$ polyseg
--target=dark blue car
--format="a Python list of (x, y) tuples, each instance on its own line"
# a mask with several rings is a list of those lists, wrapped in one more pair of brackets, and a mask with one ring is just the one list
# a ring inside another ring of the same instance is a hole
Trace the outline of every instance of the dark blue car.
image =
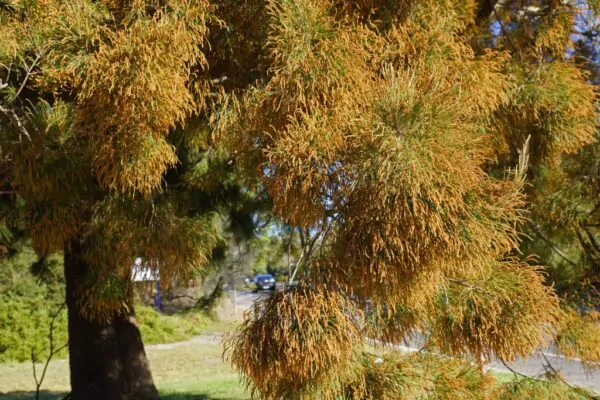
[(271, 274), (259, 274), (254, 277), (254, 281), (255, 287), (254, 291), (257, 292), (260, 290), (275, 290), (276, 286), (276, 282), (274, 278)]

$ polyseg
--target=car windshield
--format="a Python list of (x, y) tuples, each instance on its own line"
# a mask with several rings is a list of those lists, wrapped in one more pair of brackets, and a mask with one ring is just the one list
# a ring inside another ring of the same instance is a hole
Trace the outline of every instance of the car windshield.
[(264, 275), (257, 275), (255, 279), (258, 280), (264, 280), (273, 279), (273, 276), (271, 275), (266, 274)]

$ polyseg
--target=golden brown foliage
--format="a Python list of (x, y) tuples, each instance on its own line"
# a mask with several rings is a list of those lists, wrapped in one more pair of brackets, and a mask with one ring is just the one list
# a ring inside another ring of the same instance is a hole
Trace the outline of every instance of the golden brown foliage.
[[(394, 343), (415, 329), (431, 329), (434, 341), (444, 352), (510, 359), (527, 354), (546, 343), (555, 331), (558, 315), (558, 300), (539, 269), (508, 256), (520, 246), (517, 228), (524, 220), (525, 199), (522, 193), (530, 148), (536, 149), (536, 164), (543, 146), (547, 155), (575, 151), (592, 141), (595, 128), (595, 95), (582, 70), (574, 64), (560, 59), (534, 66), (508, 51), (480, 49), (471, 34), (479, 34), (476, 1), (401, 1), (395, 13), (389, 11), (387, 2), (306, 1), (269, 1), (269, 77), (235, 96), (226, 97), (227, 107), (214, 117), (214, 126), (243, 163), (248, 163), (268, 188), (276, 214), (292, 225), (326, 231), (319, 255), (310, 262), (305, 276), (374, 302), (374, 307), (358, 325), (371, 337)], [(572, 17), (571, 13), (556, 19), (548, 17), (527, 54), (565, 52)], [(240, 364), (241, 352), (235, 364), (249, 379), (259, 393), (289, 386), (285, 378), (272, 377), (268, 390), (249, 364)], [(509, 152), (511, 156), (502, 174), (490, 175), (490, 166)], [(255, 337), (244, 342), (245, 351), (260, 351), (266, 339)], [(465, 396), (458, 390), (448, 390), (448, 396)]]
[[(513, 80), (509, 94), (511, 99), (508, 107), (500, 111), (496, 118), (497, 129), (504, 147), (500, 147), (500, 151), (509, 151), (514, 153), (528, 135), (532, 137), (532, 147), (537, 149), (537, 158), (555, 157), (563, 152), (575, 152), (582, 147), (595, 141), (596, 125), (596, 97), (594, 87), (586, 81), (586, 74), (573, 63), (556, 61), (552, 63), (541, 62), (534, 66), (511, 64), (510, 69), (513, 73)], [(535, 165), (539, 160), (533, 159)]]
[[(107, 44), (102, 44), (88, 64), (85, 79), (78, 97), (78, 106), (75, 116), (78, 132), (90, 137), (94, 153), (94, 168), (100, 184), (109, 189), (121, 192), (138, 192), (149, 194), (161, 185), (162, 176), (177, 160), (173, 147), (167, 143), (166, 136), (176, 123), (182, 123), (194, 109), (194, 101), (186, 85), (189, 77), (189, 64), (202, 64), (204, 55), (197, 49), (206, 31), (200, 27), (195, 32), (187, 29), (182, 18), (167, 16), (133, 22), (123, 30), (115, 33)], [(207, 4), (202, 3), (194, 9), (195, 17), (205, 21)]]
[[(593, 142), (597, 125), (595, 92), (582, 68), (564, 55), (570, 47), (575, 8), (566, 2), (536, 0), (521, 10), (506, 1), (482, 18), (480, 1), (422, 0), (249, 0), (242, 3), (201, 0), (71, 1), (46, 0), (36, 2), (10, 1), (13, 11), (0, 11), (0, 62), (18, 68), (1, 97), (2, 150), (10, 155), (10, 182), (27, 201), (24, 209), (38, 251), (49, 254), (77, 236), (87, 242), (86, 261), (97, 268), (80, 300), (89, 317), (100, 319), (123, 308), (131, 259), (138, 255), (158, 261), (165, 279), (185, 279), (189, 269), (203, 266), (216, 239), (211, 217), (190, 218), (189, 198), (179, 188), (214, 189), (224, 175), (210, 172), (212, 161), (231, 155), (245, 173), (244, 182), (268, 189), (274, 213), (290, 226), (301, 227), (315, 238), (299, 264), (305, 283), (255, 304), (241, 328), (229, 338), (226, 355), (242, 374), (255, 397), (381, 399), (410, 398), (455, 399), (490, 397), (489, 379), (462, 362), (419, 356), (376, 363), (360, 349), (364, 334), (393, 344), (416, 329), (430, 332), (432, 341), (445, 353), (513, 359), (545, 344), (555, 332), (560, 310), (553, 289), (545, 284), (541, 270), (516, 259), (526, 202), (523, 192), (526, 178), (560, 168), (562, 156)], [(596, 360), (596, 322), (567, 314), (560, 327), (559, 343), (571, 357), (586, 351)], [(180, 176), (188, 149), (207, 152), (204, 159)], [(362, 313), (349, 298), (370, 299), (375, 307)], [(564, 185), (567, 175), (554, 174), (544, 182), (548, 187)], [(539, 387), (503, 391), (507, 396), (522, 392), (535, 397)], [(490, 29), (488, 16), (499, 25), (499, 34)], [(555, 201), (530, 197), (542, 207)], [(551, 219), (568, 218), (551, 208)]]
[[(79, 187), (88, 185), (89, 177), (83, 166), (89, 163), (87, 155), (74, 138), (71, 122), (72, 109), (68, 104), (59, 101), (51, 105), (42, 101), (30, 112), (28, 120), (30, 127), (35, 129), (35, 134), (27, 147), (13, 143), (12, 183), (28, 201), (26, 215), (36, 251), (45, 255), (62, 250), (64, 243), (78, 233), (85, 219), (89, 205), (88, 193), (79, 191)], [(65, 152), (70, 153), (70, 158), (63, 157)], [(63, 182), (71, 182), (73, 186), (66, 186)]]
[(398, 399), (409, 400), (459, 400), (468, 399), (477, 400), (492, 399), (494, 394), (493, 377), (488, 373), (482, 374), (477, 367), (465, 361), (424, 354), (402, 355), (396, 352), (390, 352), (380, 357), (365, 353), (357, 370), (356, 377), (346, 385), (344, 400), (394, 400)]
[(246, 382), (253, 396), (259, 395), (264, 399), (311, 399), (317, 397), (325, 399), (333, 399), (333, 394), (338, 393), (352, 372), (352, 363), (357, 354), (357, 346), (362, 339), (349, 313), (349, 304), (340, 294), (325, 287), (310, 287), (303, 284), (288, 291), (274, 293), (271, 297), (259, 300), (253, 304), (242, 326), (225, 341), (226, 356), (236, 368), (244, 373), (247, 378)]
[(560, 328), (556, 336), (556, 343), (562, 354), (568, 357), (581, 359), (584, 364), (589, 367), (600, 367), (600, 313), (592, 311), (582, 316), (573, 310), (565, 309), (562, 316)]
[(448, 286), (443, 289), (438, 299), (439, 305), (437, 309), (439, 313), (432, 329), (432, 341), (445, 352), (457, 355), (470, 354), (479, 359), (483, 356), (489, 359), (494, 355), (508, 361), (512, 360), (519, 356), (527, 355), (544, 346), (554, 333), (554, 327), (559, 316), (558, 300), (550, 287), (544, 285), (544, 278), (540, 271), (526, 264), (510, 260), (489, 265), (482, 273), (462, 275), (451, 278)]
[(356, 376), (344, 386), (344, 400), (383, 400), (406, 399), (412, 388), (422, 385), (423, 377), (416, 369), (406, 357), (399, 357), (395, 354), (387, 354), (381, 357), (364, 352), (357, 367)]
[(85, 291), (79, 294), (83, 310), (90, 318), (101, 319), (115, 311), (127, 311), (123, 308), (127, 303), (123, 296), (130, 288), (126, 282), (130, 281), (132, 260), (142, 256), (151, 269), (160, 270), (161, 283), (167, 288), (173, 282), (187, 284), (192, 277), (191, 272), (202, 272), (215, 245), (218, 232), (212, 215), (192, 218), (186, 216), (187, 209), (175, 205), (179, 203), (165, 196), (158, 196), (149, 201), (139, 199), (133, 203), (122, 197), (111, 197), (95, 205), (93, 210), (96, 217), (88, 228), (86, 252), (83, 256), (86, 262), (96, 267)]

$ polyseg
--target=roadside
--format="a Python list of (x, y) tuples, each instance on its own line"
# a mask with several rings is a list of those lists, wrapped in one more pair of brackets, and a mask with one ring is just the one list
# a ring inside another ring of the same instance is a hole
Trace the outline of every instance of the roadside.
[[(268, 295), (259, 293), (242, 292), (237, 295), (237, 304), (233, 304), (233, 295), (226, 298), (222, 306), (216, 310), (220, 320), (204, 328), (201, 334), (180, 342), (147, 345), (146, 349), (155, 381), (161, 393), (161, 398), (168, 400), (246, 400), (250, 398), (235, 372), (223, 361), (221, 340), (224, 333), (235, 327), (243, 316), (244, 311), (248, 309), (256, 299)], [(34, 388), (31, 363), (18, 363), (0, 364), (0, 400), (21, 400), (33, 398), (32, 388)], [(597, 370), (595, 373), (586, 373), (577, 360), (567, 360), (558, 355), (547, 352), (546, 357), (550, 358), (554, 367), (561, 371), (564, 377), (571, 383), (600, 392), (600, 375)], [(68, 363), (65, 359), (52, 361), (42, 387), (44, 393), (41, 399), (50, 400), (60, 400), (69, 389), (69, 378)], [(510, 364), (512, 368), (526, 375), (535, 376), (543, 372), (543, 356), (517, 360)], [(500, 382), (512, 379), (512, 372), (497, 361), (486, 364), (486, 369), (491, 371)], [(398, 348), (399, 351), (416, 352), (418, 343)], [(36, 367), (41, 371), (42, 365)]]
[[(571, 384), (592, 390), (600, 394), (600, 369), (592, 370), (586, 370), (578, 359), (569, 359), (557, 353), (551, 349), (547, 349), (540, 353), (526, 358), (520, 358), (508, 364), (510, 369), (505, 366), (500, 360), (494, 360), (486, 364), (485, 368), (499, 374), (513, 374), (513, 370), (521, 374), (531, 377), (536, 377), (546, 372), (545, 366), (548, 360), (554, 369), (558, 372)], [(249, 308), (253, 302), (260, 298), (268, 295), (268, 293), (254, 293), (247, 291), (245, 292), (239, 292), (236, 297), (237, 303), (236, 308), (241, 315), (243, 309)], [(418, 341), (413, 341), (404, 346), (400, 346), (400, 350), (410, 352), (418, 351), (420, 347)], [(230, 295), (230, 303), (234, 297)]]

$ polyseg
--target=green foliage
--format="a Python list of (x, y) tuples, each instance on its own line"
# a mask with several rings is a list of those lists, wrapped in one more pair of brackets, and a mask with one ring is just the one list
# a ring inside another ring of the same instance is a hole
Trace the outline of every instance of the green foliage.
[[(48, 340), (51, 318), (58, 310), (64, 299), (64, 282), (62, 276), (62, 263), (59, 258), (53, 257), (45, 261), (43, 266), (38, 266), (38, 274), (32, 275), (31, 268), (38, 262), (38, 257), (30, 247), (24, 246), (14, 256), (0, 258), (0, 362), (30, 360), (33, 351), (39, 359), (43, 359), (47, 353), (49, 344)], [(67, 340), (66, 313), (64, 309), (57, 317), (54, 332), (54, 338), (56, 347), (62, 346)], [(64, 357), (66, 353), (64, 350), (57, 355)]]
[(540, 400), (554, 399), (557, 400), (586, 400), (592, 398), (593, 394), (580, 389), (575, 389), (569, 386), (559, 379), (555, 379), (551, 378), (543, 380), (524, 379), (516, 380), (505, 383), (499, 390), (495, 398), (498, 400), (519, 400), (523, 399)]
[[(39, 260), (32, 248), (26, 245), (21, 245), (18, 252), (13, 256), (0, 258), (0, 362), (19, 361), (29, 361), (33, 350), (38, 360), (45, 360), (49, 347), (48, 338), (52, 317), (59, 309), (64, 300), (63, 262), (58, 255), (45, 260)], [(140, 305), (136, 310), (137, 320), (145, 343), (168, 343), (186, 340), (201, 333), (214, 319), (201, 310), (191, 310), (171, 315), (160, 314), (152, 308)], [(53, 337), (55, 349), (67, 343), (67, 314), (65, 308), (58, 315), (54, 324)], [(65, 348), (54, 356), (63, 359), (68, 354)]]
[(187, 340), (194, 336), (200, 335), (213, 320), (213, 319), (203, 312), (190, 310), (186, 312), (168, 315), (158, 313), (155, 309), (145, 306), (138, 306), (136, 309), (136, 317), (144, 342), (150, 344), (170, 343)]

